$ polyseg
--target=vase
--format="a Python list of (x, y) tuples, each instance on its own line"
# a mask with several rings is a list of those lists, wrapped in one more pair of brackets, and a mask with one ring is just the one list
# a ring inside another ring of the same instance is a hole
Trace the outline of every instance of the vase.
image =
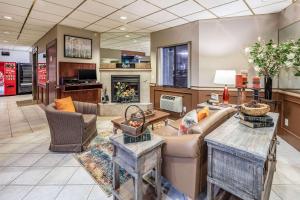
[(265, 76), (264, 78), (264, 82), (265, 88), (264, 86), (265, 92), (265, 99), (270, 100), (272, 99), (272, 77), (268, 76)]

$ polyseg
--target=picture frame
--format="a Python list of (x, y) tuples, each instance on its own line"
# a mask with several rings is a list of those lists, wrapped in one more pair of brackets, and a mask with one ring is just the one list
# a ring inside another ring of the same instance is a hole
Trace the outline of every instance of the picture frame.
[(88, 38), (78, 37), (79, 36), (64, 35), (64, 57), (72, 58), (87, 59), (92, 59), (92, 39)]

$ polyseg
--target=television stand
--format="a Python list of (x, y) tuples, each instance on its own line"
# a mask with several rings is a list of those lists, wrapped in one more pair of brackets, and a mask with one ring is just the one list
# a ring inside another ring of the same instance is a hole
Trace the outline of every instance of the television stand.
[(58, 91), (58, 98), (62, 98), (66, 97), (71, 96), (73, 100), (77, 101), (94, 103), (98, 104), (101, 100), (101, 93), (102, 85), (101, 83), (97, 83), (93, 82), (95, 83), (75, 83), (67, 84), (59, 86)]

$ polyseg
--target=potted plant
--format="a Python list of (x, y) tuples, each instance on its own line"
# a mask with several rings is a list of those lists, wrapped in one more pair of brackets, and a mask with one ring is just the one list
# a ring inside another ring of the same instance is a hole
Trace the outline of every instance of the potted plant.
[(268, 42), (263, 42), (259, 39), (255, 44), (250, 47), (246, 47), (245, 51), (249, 58), (248, 62), (254, 65), (254, 68), (256, 72), (257, 70), (259, 76), (264, 76), (265, 90), (265, 99), (267, 99), (271, 100), (272, 98), (272, 79), (279, 74), (280, 70), (283, 65), (283, 60), (282, 56), (280, 56), (281, 51), (277, 44), (276, 44), (271, 40)]

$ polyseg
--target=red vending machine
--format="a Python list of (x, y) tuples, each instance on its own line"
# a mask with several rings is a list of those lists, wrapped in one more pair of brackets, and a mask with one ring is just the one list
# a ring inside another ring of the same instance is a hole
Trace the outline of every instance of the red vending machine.
[(16, 63), (14, 62), (0, 62), (0, 95), (16, 95)]

